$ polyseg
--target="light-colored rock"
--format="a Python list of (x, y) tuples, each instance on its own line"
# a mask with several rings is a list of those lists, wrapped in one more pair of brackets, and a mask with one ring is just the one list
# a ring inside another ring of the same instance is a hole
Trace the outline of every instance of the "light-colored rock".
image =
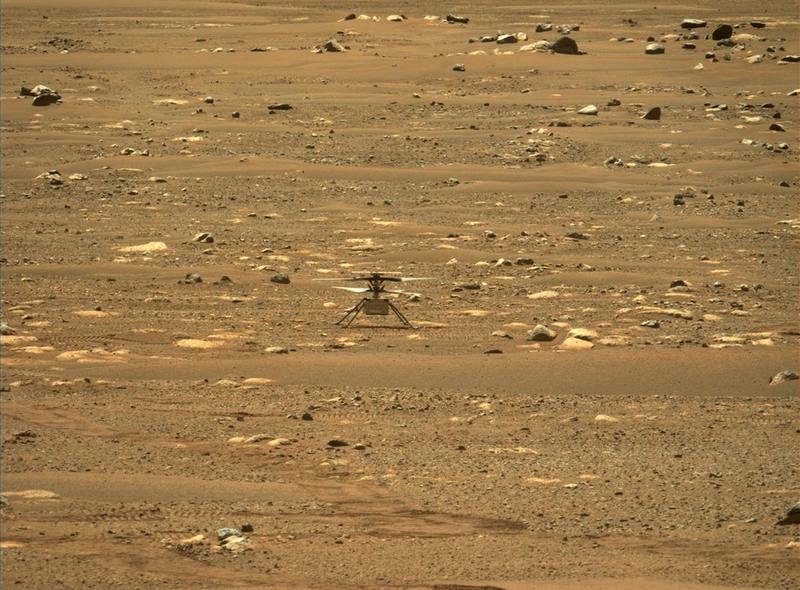
[(565, 339), (558, 347), (561, 350), (577, 351), (582, 350), (588, 350), (594, 347), (594, 344), (588, 341), (577, 338), (570, 337)]
[(128, 253), (149, 253), (166, 251), (170, 248), (163, 242), (155, 241), (143, 244), (124, 247), (118, 249), (119, 252)]

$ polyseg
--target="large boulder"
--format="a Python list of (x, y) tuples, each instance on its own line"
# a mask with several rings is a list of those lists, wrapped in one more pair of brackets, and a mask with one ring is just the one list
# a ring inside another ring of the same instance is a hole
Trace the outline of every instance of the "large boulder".
[(576, 55), (580, 54), (577, 43), (572, 37), (563, 36), (551, 44), (550, 49), (555, 53), (572, 55)]
[(721, 24), (715, 28), (715, 29), (712, 33), (712, 39), (716, 41), (732, 38), (731, 37), (733, 34), (733, 27), (728, 24)]

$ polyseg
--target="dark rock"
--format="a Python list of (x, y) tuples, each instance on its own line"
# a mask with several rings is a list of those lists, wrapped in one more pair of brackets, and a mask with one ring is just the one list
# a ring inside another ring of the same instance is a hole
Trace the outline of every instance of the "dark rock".
[(550, 49), (555, 53), (573, 55), (579, 55), (580, 52), (576, 41), (570, 37), (564, 36), (553, 42)]
[(484, 354), (502, 354), (503, 352), (501, 349), (497, 348), (490, 348), (485, 350), (484, 349)]
[(758, 21), (752, 21), (749, 23), (751, 27), (758, 29), (764, 28), (767, 26), (766, 23)]
[(179, 284), (197, 284), (203, 282), (202, 278), (199, 274), (195, 273), (188, 273), (184, 278), (178, 281)]
[(61, 97), (57, 94), (40, 94), (34, 98), (32, 102), (32, 106), (48, 106), (58, 103)]
[(787, 512), (786, 516), (776, 524), (781, 525), (800, 524), (800, 501), (791, 507)]
[(457, 64), (452, 67), (453, 72), (454, 71), (461, 72), (465, 72), (466, 69), (464, 64)]
[(243, 523), (240, 528), (241, 532), (246, 533), (251, 533), (255, 530), (254, 529), (253, 525), (249, 523)]
[(301, 419), (301, 420), (306, 421), (313, 421), (313, 417), (311, 413), (306, 412), (302, 414)]
[(728, 24), (722, 24), (717, 26), (712, 33), (712, 40), (717, 41), (725, 39), (729, 39), (733, 34), (733, 27)]
[(697, 47), (695, 43), (692, 43), (689, 42), (682, 44), (681, 48), (688, 50), (693, 50)]
[(232, 118), (238, 119), (239, 117), (240, 119), (240, 113), (237, 111), (235, 111), (231, 113)]
[(529, 266), (534, 264), (534, 259), (532, 258), (524, 257), (520, 257), (515, 260), (515, 264), (517, 265), (524, 266)]
[(800, 55), (786, 55), (780, 59), (782, 60), (780, 61), (794, 63), (800, 62)]
[(452, 24), (456, 23), (461, 24), (468, 24), (470, 19), (468, 17), (456, 15), (449, 14), (444, 18), (447, 22)]
[(565, 237), (570, 239), (579, 240), (588, 240), (589, 238), (588, 236), (582, 233), (578, 232), (570, 232), (566, 234), (565, 233)]
[(208, 96), (204, 98), (203, 101), (206, 104), (213, 104), (215, 103), (215, 99), (213, 98), (214, 97)]
[(785, 128), (781, 124), (777, 123), (772, 123), (769, 127), (769, 131), (786, 132)]
[(287, 274), (283, 273), (277, 273), (271, 277), (270, 281), (274, 283), (281, 284), (290, 284), (290, 278)]
[(349, 443), (343, 440), (339, 439), (333, 439), (329, 441), (328, 440), (327, 446), (331, 448), (339, 448), (349, 446)]
[(660, 328), (660, 322), (657, 320), (648, 320), (641, 322), (641, 326), (655, 329)]
[(358, 16), (354, 13), (350, 13), (341, 19), (343, 21), (355, 20), (357, 17)]
[(648, 110), (641, 118), (647, 120), (660, 120), (661, 116), (661, 108), (657, 106)]
[(645, 48), (645, 54), (652, 55), (660, 54), (664, 54), (666, 49), (665, 46), (659, 43), (649, 43)]
[(290, 104), (286, 103), (275, 103), (274, 104), (270, 104), (267, 108), (274, 111), (277, 110), (292, 110), (293, 108)]
[(544, 32), (548, 32), (553, 29), (552, 28), (552, 24), (550, 23), (540, 23), (536, 25), (536, 27), (535, 31), (539, 33)]
[(607, 106), (611, 107), (616, 106), (620, 106), (622, 102), (618, 99), (614, 98), (612, 99), (611, 99), (607, 102)]

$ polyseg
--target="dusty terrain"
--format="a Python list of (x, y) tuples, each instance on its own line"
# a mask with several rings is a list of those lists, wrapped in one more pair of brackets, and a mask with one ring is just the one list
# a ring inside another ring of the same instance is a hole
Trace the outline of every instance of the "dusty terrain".
[[(775, 524), (800, 497), (798, 380), (769, 384), (774, 374), (799, 368), (800, 256), (798, 63), (798, 10), (795, 2), (595, 3), (361, 3), (153, 0), (5, 0), (2, 4), (2, 393), (2, 588), (159, 588), (650, 589), (797, 588), (800, 583), (800, 524)], [(347, 277), (354, 271), (385, 271), (433, 279), (404, 285), (421, 296), (394, 299), (418, 329), (399, 331), (391, 318), (360, 317), (348, 330), (332, 325), (359, 297), (313, 279)], [(555, 41), (566, 23), (583, 56), (519, 49), (542, 39)], [(19, 91), (41, 83), (58, 92), (60, 102), (40, 108)], [(709, 35), (722, 23), (734, 25), (732, 43), (720, 45)], [(526, 334), (540, 323), (556, 333), (553, 340), (531, 341)], [(528, 35), (513, 44), (479, 41), (499, 32)], [(314, 54), (313, 48), (333, 37), (349, 50)], [(649, 36), (666, 47), (664, 54), (644, 54)], [(239, 528), (236, 540), (218, 543), (217, 530)], [(684, 18), (705, 19), (704, 28), (680, 28)], [(467, 25), (424, 17), (469, 16)], [(658, 105), (660, 121), (640, 118)], [(377, 17), (341, 21), (349, 12)], [(595, 104), (596, 116), (577, 113)]]

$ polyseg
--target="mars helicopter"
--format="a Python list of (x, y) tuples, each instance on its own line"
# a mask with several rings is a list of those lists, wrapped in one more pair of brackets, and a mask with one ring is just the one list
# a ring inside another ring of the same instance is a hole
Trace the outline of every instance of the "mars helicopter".
[(367, 287), (356, 287), (334, 286), (333, 288), (350, 292), (371, 295), (363, 297), (360, 302), (346, 312), (344, 316), (334, 324), (344, 327), (349, 327), (356, 318), (362, 312), (366, 315), (387, 316), (392, 312), (399, 320), (404, 328), (415, 328), (398, 308), (388, 299), (380, 296), (384, 294), (395, 294), (418, 295), (410, 292), (385, 288), (384, 282), (398, 283), (422, 280), (431, 280), (433, 277), (410, 277), (392, 276), (393, 273), (380, 273), (374, 272), (361, 274), (349, 278), (333, 279), (313, 279), (319, 281), (367, 282)]

